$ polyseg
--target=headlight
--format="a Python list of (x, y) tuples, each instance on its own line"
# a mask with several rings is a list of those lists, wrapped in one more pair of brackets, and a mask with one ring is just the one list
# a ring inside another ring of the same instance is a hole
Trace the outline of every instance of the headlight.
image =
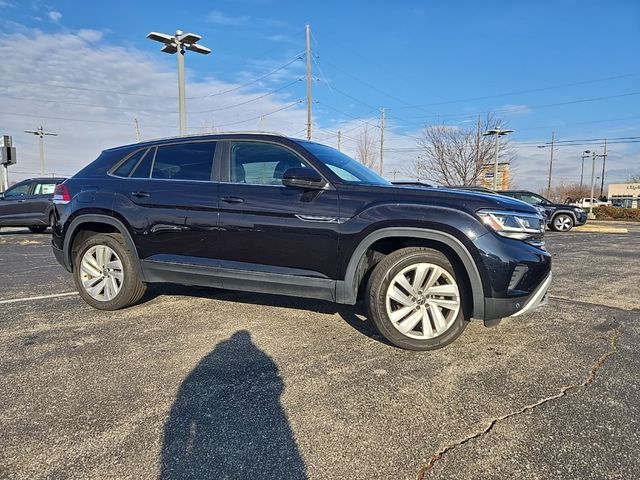
[(545, 225), (541, 215), (501, 210), (481, 210), (477, 212), (483, 223), (500, 235), (506, 237), (521, 240), (540, 239), (544, 233)]

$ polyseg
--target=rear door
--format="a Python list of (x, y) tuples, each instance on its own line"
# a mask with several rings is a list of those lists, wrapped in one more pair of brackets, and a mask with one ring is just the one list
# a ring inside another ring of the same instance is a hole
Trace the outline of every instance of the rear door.
[(217, 267), (218, 219), (218, 183), (216, 179), (217, 171), (213, 168), (216, 151), (216, 141), (192, 141), (168, 144), (139, 150), (123, 161), (112, 174), (118, 178), (113, 213), (124, 216), (131, 227), (140, 258), (148, 261), (178, 264), (192, 264)]
[(220, 256), (223, 269), (334, 279), (336, 271), (335, 259), (338, 245), (339, 205), (337, 191), (333, 188), (322, 190), (309, 190), (287, 187), (282, 184), (282, 178), (285, 171), (292, 167), (312, 167), (299, 154), (284, 146), (273, 142), (253, 141), (228, 141), (223, 160), (220, 187)]
[(2, 199), (0, 199), (0, 225), (13, 226), (21, 226), (25, 225), (25, 220), (28, 216), (28, 207), (27, 200), (32, 197), (33, 185), (33, 181), (23, 181), (6, 190)]
[(44, 224), (49, 225), (49, 220), (48, 215), (52, 204), (53, 194), (57, 182), (44, 180), (35, 182), (32, 193), (25, 203), (26, 214), (29, 221), (36, 225)]

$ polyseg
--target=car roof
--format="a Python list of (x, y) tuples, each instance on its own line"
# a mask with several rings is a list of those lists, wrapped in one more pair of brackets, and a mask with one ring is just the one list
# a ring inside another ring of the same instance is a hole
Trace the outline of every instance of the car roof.
[(113, 151), (126, 148), (137, 147), (143, 148), (157, 145), (162, 143), (171, 142), (177, 142), (195, 140), (221, 140), (240, 136), (246, 139), (285, 139), (293, 141), (302, 141), (302, 139), (293, 138), (282, 134), (269, 132), (233, 131), (235, 132), (223, 132), (212, 134), (200, 134), (177, 136), (158, 138), (140, 142), (112, 147), (104, 150), (107, 151)]
[(33, 177), (35, 178), (30, 178), (24, 179), (18, 182), (19, 183), (30, 181), (29, 182), (37, 181), (42, 182), (47, 181), (51, 182), (51, 181), (55, 182), (60, 181), (60, 182), (64, 181), (68, 178), (66, 177)]

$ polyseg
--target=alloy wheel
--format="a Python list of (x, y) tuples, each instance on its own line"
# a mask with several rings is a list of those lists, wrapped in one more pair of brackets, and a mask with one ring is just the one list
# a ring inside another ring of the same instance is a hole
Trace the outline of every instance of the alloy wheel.
[(96, 300), (105, 302), (111, 300), (117, 296), (122, 287), (124, 276), (122, 262), (114, 250), (105, 245), (95, 245), (87, 250), (83, 256), (80, 267), (81, 268), (80, 277), (82, 285), (85, 290), (90, 296)]
[(405, 268), (395, 275), (390, 283), (386, 293), (386, 312), (394, 327), (404, 335), (413, 338), (422, 340), (439, 337), (449, 329), (457, 317), (461, 307), (459, 289), (454, 277), (446, 270), (437, 265), (429, 263), (416, 263)]
[(566, 231), (570, 229), (571, 227), (571, 218), (565, 215), (559, 215), (554, 221), (554, 225), (558, 231)]

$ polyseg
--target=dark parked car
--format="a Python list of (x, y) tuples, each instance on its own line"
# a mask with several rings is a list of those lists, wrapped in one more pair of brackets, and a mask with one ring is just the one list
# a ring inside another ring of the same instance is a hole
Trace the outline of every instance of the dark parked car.
[(550, 201), (544, 197), (533, 192), (516, 190), (499, 191), (498, 194), (515, 198), (533, 205), (543, 207), (546, 213), (548, 227), (553, 230), (561, 232), (566, 232), (570, 230), (575, 226), (584, 225), (587, 221), (587, 213), (581, 208), (565, 204), (557, 204)]
[(0, 226), (27, 227), (34, 233), (42, 233), (51, 225), (53, 218), (53, 207), (52, 200), (56, 185), (61, 183), (66, 179), (49, 177), (29, 179), (19, 182), (0, 194)]
[(323, 299), (344, 304), (355, 304), (360, 297), (366, 300), (372, 321), (386, 339), (400, 347), (423, 351), (444, 346), (459, 336), (472, 316), (494, 325), (501, 317), (521, 315), (544, 303), (551, 278), (551, 256), (543, 249), (544, 222), (532, 206), (506, 197), (445, 189), (396, 187), (343, 153), (318, 143), (265, 134), (223, 134), (152, 141), (106, 150), (91, 164), (55, 189), (56, 217), (52, 240), (55, 257), (72, 275), (82, 298), (97, 309), (114, 310), (139, 302), (149, 282), (168, 282)]

